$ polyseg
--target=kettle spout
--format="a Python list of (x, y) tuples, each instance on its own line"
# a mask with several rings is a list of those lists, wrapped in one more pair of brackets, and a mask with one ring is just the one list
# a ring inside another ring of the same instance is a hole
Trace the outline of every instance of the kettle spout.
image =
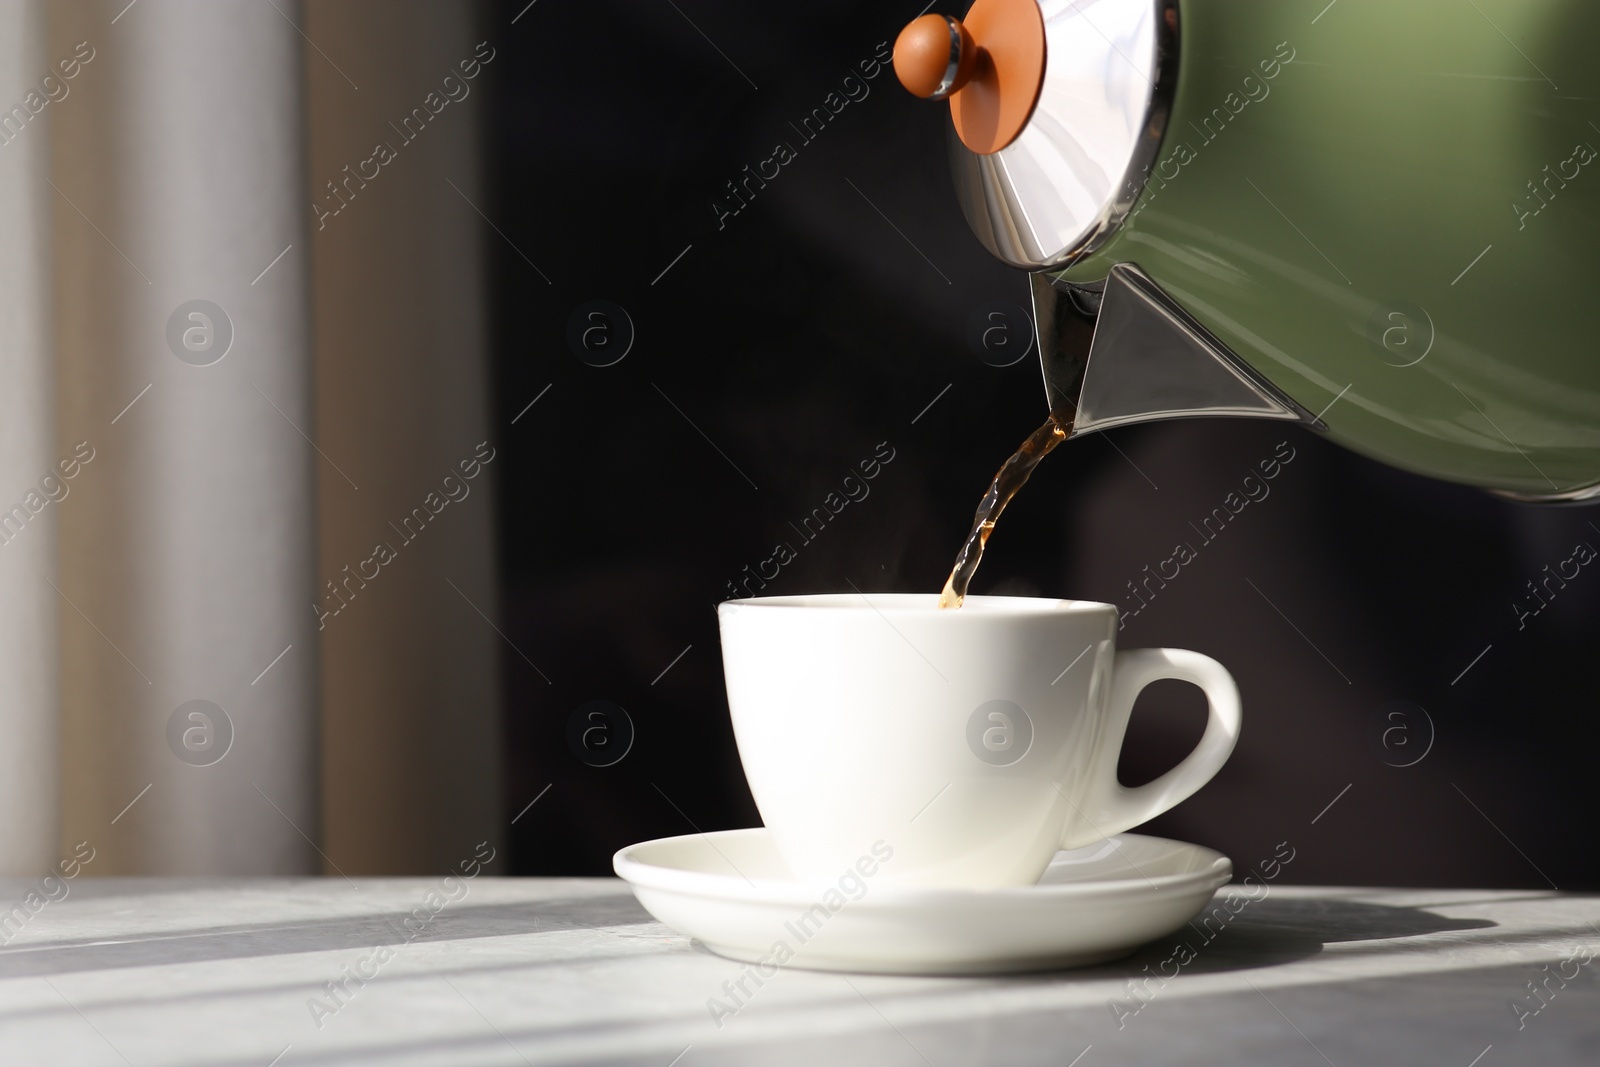
[(1100, 293), (1053, 280), (1045, 271), (1031, 275), (1038, 345), (1050, 411), (1074, 436), (1134, 423), (1186, 417), (1239, 417), (1297, 421), (1319, 430), (1326, 426), (1231, 351), (1134, 264), (1113, 265)]

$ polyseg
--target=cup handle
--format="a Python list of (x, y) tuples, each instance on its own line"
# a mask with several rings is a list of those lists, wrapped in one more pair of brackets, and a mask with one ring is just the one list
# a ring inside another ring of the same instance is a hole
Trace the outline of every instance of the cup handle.
[(1117, 782), (1115, 755), (1097, 760), (1099, 777), (1090, 784), (1065, 834), (1060, 847), (1066, 849), (1083, 847), (1144, 822), (1186, 800), (1218, 772), (1235, 747), (1241, 726), (1240, 696), (1234, 679), (1218, 661), (1194, 651), (1156, 648), (1116, 652), (1106, 715), (1105, 752), (1120, 753), (1136, 698), (1147, 685), (1157, 680), (1176, 679), (1193, 683), (1205, 693), (1209, 715), (1203, 735), (1195, 749), (1176, 766), (1145, 785), (1130, 789)]

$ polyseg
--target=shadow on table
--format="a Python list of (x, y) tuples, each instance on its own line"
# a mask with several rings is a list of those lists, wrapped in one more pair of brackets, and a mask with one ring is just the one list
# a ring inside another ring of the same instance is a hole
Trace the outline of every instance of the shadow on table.
[(1223, 897), (1216, 898), (1204, 913), (1173, 934), (1144, 946), (1129, 957), (1094, 971), (1141, 972), (1147, 964), (1154, 975), (1173, 970), (1171, 959), (1186, 944), (1195, 956), (1181, 967), (1184, 974), (1209, 973), (1266, 967), (1314, 956), (1331, 943), (1401, 939), (1444, 932), (1492, 928), (1499, 925), (1486, 919), (1449, 918), (1420, 907), (1366, 903), (1339, 899), (1289, 899), (1268, 897), (1253, 901), (1233, 900), (1234, 912)]
[(448, 905), (424, 925), (406, 912), (390, 911), (303, 920), (161, 930), (115, 938), (16, 942), (0, 950), (0, 979), (141, 966), (283, 955), (334, 950), (367, 951), (377, 946), (496, 937), (555, 931), (643, 925), (653, 922), (628, 893), (512, 903)]

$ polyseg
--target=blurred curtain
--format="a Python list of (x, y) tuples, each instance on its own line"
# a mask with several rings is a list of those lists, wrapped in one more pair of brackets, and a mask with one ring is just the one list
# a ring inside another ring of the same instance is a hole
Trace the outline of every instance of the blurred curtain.
[[(36, 876), (55, 862), (59, 820), (56, 618), (59, 597), (49, 583), (55, 579), (55, 528), (62, 501), (54, 500), (68, 483), (58, 480), (54, 447), (54, 390), (50, 341), (49, 266), (48, 136), (25, 106), (21, 118), (10, 112), (0, 117), (0, 359), (0, 531), (0, 677), (6, 680), (0, 688), (0, 874)], [(6, 107), (22, 103), (44, 73), (45, 25), (43, 0), (8, 0), (0, 6), (0, 99)]]
[(49, 209), (55, 218), (55, 297), (60, 399), (57, 452), (90, 455), (60, 513), (64, 751), (64, 842), (89, 841), (96, 851), (93, 874), (306, 874), (319, 869), (317, 645), (309, 597), (315, 574), (314, 464), (304, 178), (302, 40), (273, 4), (156, 0), (135, 4), (53, 2), (49, 45), (36, 62), (42, 73), (67, 56), (80, 62), (69, 93), (46, 108), (54, 141)]
[[(17, 502), (24, 517), (0, 528), (0, 667), (0, 869), (38, 875), (80, 840), (96, 849), (88, 874), (420, 873), (440, 869), (497, 834), (498, 780), (491, 478), (482, 305), (476, 99), (455, 103), (331, 226), (319, 226), (325, 184), (367, 157), (474, 47), (470, 6), (421, 3), (0, 0), (0, 108), (17, 104), (0, 124), (0, 508)], [(451, 500), (413, 545), (392, 528), (441, 492)], [(400, 555), (369, 583), (347, 579), (386, 542)], [(453, 472), (470, 497), (442, 483)], [(460, 460), (480, 464), (465, 484)]]
[[(495, 80), (495, 46), (477, 33), (474, 5), (430, 0), (313, 0), (305, 5), (305, 33), (321, 52), (308, 50), (310, 192), (318, 207), (308, 218), (315, 300), (317, 439), (350, 480), (323, 463), (318, 469), (321, 604), (340, 613), (322, 620), (326, 853), (347, 874), (398, 874), (451, 869), (483, 839), (501, 847), (497, 582), (492, 547), (498, 434), (489, 429), (484, 239), (495, 240), (480, 176), (483, 99)], [(339, 585), (338, 596), (326, 596), (329, 578)]]

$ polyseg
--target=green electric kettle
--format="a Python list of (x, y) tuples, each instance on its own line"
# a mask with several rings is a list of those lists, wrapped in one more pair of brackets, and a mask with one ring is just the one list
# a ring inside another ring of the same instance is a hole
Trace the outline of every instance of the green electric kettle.
[(1600, 37), (1600, 5), (1560, 0), (978, 0), (963, 20), (925, 14), (896, 41), (895, 70), (912, 93), (950, 102), (952, 162), (962, 208), (976, 236), (1000, 260), (1032, 272), (1035, 318), (1050, 407), (1075, 435), (1156, 419), (1216, 415), (1301, 421), (1353, 449), (1395, 466), (1537, 502), (1600, 499), (1600, 74), (1591, 54)]

